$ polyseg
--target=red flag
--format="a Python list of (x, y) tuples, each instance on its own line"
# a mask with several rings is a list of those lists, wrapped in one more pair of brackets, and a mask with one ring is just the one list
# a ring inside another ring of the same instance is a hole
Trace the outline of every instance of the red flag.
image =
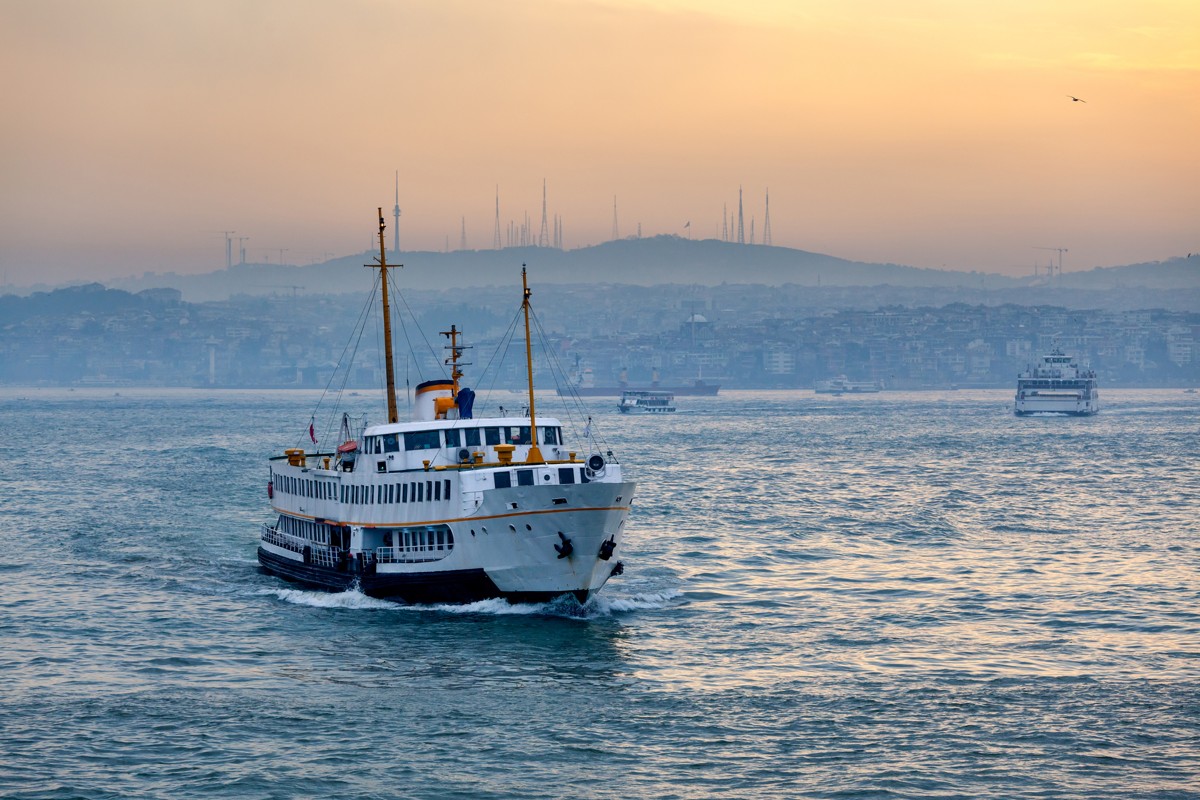
[(310, 422), (309, 432), (310, 438), (313, 444), (317, 444), (317, 439), (315, 433), (314, 423)]

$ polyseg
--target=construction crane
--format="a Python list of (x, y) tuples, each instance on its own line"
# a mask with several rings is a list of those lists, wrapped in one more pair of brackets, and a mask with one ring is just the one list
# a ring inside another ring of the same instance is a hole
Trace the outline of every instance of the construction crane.
[[(1046, 250), (1057, 252), (1058, 256), (1057, 274), (1060, 280), (1062, 275), (1062, 263), (1063, 253), (1067, 252), (1068, 248), (1040, 247), (1036, 247), (1033, 249)], [(1053, 277), (1053, 272), (1055, 268), (1052, 260), (1050, 265), (1052, 274), (1051, 277)]]
[(306, 286), (292, 285), (262, 284), (255, 284), (254, 287), (259, 288), (286, 289), (290, 289), (292, 292), (292, 296), (295, 297), (298, 290), (304, 290)]
[(243, 243), (251, 238), (247, 236), (236, 237), (239, 243), (240, 261), (239, 263), (243, 265), (246, 263), (246, 249)]

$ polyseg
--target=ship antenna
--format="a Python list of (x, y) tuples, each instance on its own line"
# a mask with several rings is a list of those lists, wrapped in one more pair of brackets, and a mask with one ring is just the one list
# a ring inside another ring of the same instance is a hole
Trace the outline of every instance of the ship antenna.
[(529, 407), (531, 426), (531, 444), (526, 463), (531, 464), (540, 464), (545, 463), (539, 448), (538, 443), (534, 397), (531, 343), (529, 318), (531, 293), (527, 281), (526, 266), (523, 262), (522, 267), (523, 301), (522, 305), (524, 316), (526, 347)]
[(470, 364), (466, 362), (459, 362), (464, 350), (471, 348), (458, 344), (458, 337), (462, 332), (457, 329), (455, 325), (451, 325), (450, 330), (440, 333), (450, 339), (450, 345), (444, 349), (450, 350), (450, 357), (445, 359), (444, 363), (451, 366), (452, 396), (457, 397), (459, 390), (459, 379), (464, 376), (460, 367)]
[(385, 223), (381, 206), (378, 210), (379, 229), (378, 234), (380, 252), (377, 265), (365, 265), (369, 267), (377, 267), (380, 271), (384, 333), (387, 396), (388, 410), (388, 423), (394, 423), (398, 422), (392, 340), (390, 318), (390, 311), (385, 241)]

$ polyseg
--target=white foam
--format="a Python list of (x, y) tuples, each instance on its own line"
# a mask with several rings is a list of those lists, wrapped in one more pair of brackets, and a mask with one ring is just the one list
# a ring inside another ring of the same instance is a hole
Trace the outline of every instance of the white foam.
[(500, 597), (462, 604), (408, 605), (370, 597), (354, 589), (343, 592), (310, 591), (295, 589), (262, 589), (258, 594), (274, 596), (287, 603), (318, 608), (360, 610), (414, 610), (435, 611), (454, 614), (476, 614), (500, 616), (531, 616), (540, 615), (592, 619), (636, 611), (666, 608), (679, 593), (674, 591), (618, 597), (598, 595), (582, 606), (570, 595), (564, 595), (552, 601), (541, 603), (511, 603)]
[(603, 614), (613, 614), (641, 610), (659, 609), (667, 607), (680, 593), (672, 590), (664, 592), (643, 594), (626, 597), (618, 597), (603, 595), (599, 595), (589, 600), (588, 607), (594, 606), (596, 612)]
[(309, 591), (293, 589), (263, 589), (260, 594), (274, 595), (285, 602), (312, 607), (336, 609), (391, 610), (399, 608), (397, 604), (387, 601), (369, 597), (356, 590), (352, 590), (336, 593), (320, 591)]

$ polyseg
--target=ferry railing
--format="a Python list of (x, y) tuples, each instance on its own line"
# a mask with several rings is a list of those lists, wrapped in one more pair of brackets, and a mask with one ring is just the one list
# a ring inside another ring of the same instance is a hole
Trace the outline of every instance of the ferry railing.
[(265, 523), (262, 526), (261, 539), (265, 542), (302, 555), (308, 549), (308, 563), (334, 568), (340, 564), (343, 558), (342, 552), (338, 549), (318, 544), (306, 539), (281, 532)]
[(448, 556), (453, 545), (443, 544), (440, 549), (435, 545), (426, 544), (406, 547), (380, 547), (375, 550), (376, 559), (378, 563), (420, 563), (439, 560)]

